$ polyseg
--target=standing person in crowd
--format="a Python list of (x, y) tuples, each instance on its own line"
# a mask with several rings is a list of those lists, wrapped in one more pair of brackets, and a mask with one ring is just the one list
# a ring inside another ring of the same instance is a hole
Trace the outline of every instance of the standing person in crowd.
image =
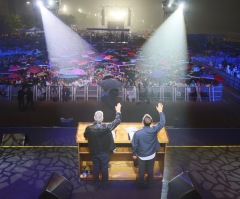
[(134, 101), (132, 100), (136, 101), (137, 95), (137, 90), (135, 85), (134, 85), (131, 91), (127, 91), (127, 96), (130, 102)]
[(40, 102), (43, 102), (46, 98), (46, 91), (44, 87), (42, 86), (43, 87), (39, 87), (38, 90), (38, 98)]
[(146, 92), (147, 99), (146, 103), (149, 104), (150, 104), (152, 94), (153, 90), (152, 87), (152, 83), (151, 82), (147, 85)]
[(114, 110), (115, 103), (116, 105), (117, 103), (117, 97), (119, 93), (119, 92), (118, 88), (113, 88), (109, 90), (108, 103), (108, 105), (110, 109)]
[(67, 102), (70, 94), (69, 88), (68, 88), (64, 86), (63, 85), (62, 92), (62, 98), (63, 102)]
[(26, 110), (28, 110), (28, 106), (30, 105), (30, 109), (33, 111), (35, 111), (34, 103), (33, 96), (33, 92), (29, 86), (27, 89), (26, 96), (27, 94), (26, 106)]
[(58, 101), (58, 91), (57, 87), (53, 86), (55, 87), (52, 87), (51, 92), (52, 99), (54, 102)]
[(160, 102), (156, 107), (160, 117), (160, 121), (155, 125), (151, 126), (152, 122), (153, 122), (152, 118), (149, 114), (145, 114), (142, 120), (143, 124), (143, 128), (135, 132), (132, 140), (133, 158), (134, 160), (138, 159), (139, 173), (138, 171), (139, 176), (137, 184), (139, 189), (140, 188), (144, 188), (145, 187), (144, 178), (145, 171), (147, 171), (147, 187), (151, 187), (153, 183), (154, 171), (154, 165), (156, 153), (160, 148), (160, 144), (158, 141), (157, 135), (160, 130), (164, 127), (165, 123), (165, 116), (163, 112), (163, 106)]
[(109, 158), (109, 154), (112, 153), (115, 148), (115, 146), (112, 134), (112, 130), (114, 130), (121, 122), (121, 105), (119, 102), (115, 108), (116, 112), (116, 116), (113, 122), (109, 123), (102, 123), (103, 121), (103, 113), (104, 112), (100, 111), (95, 112), (94, 119), (95, 120), (92, 125), (87, 126), (84, 133), (84, 136), (88, 141), (90, 153), (92, 156), (93, 168), (94, 182), (95, 190), (98, 190), (100, 188), (100, 184), (99, 175), (101, 170), (102, 172), (102, 184), (104, 189), (107, 189), (108, 185), (108, 174)]
[(26, 94), (23, 87), (21, 87), (21, 88), (18, 92), (17, 98), (18, 100), (19, 111), (24, 112), (25, 110), (25, 100), (24, 102), (25, 94)]

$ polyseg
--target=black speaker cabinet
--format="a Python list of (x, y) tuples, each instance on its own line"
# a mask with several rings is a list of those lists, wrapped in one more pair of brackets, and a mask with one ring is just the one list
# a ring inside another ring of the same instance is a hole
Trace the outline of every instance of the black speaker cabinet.
[(24, 146), (26, 143), (26, 135), (24, 134), (3, 134), (2, 141), (2, 146)]
[(193, 184), (188, 172), (182, 172), (182, 173), (172, 179), (168, 184), (168, 192), (167, 199), (200, 199), (202, 198), (198, 191), (195, 189), (194, 188)]
[(50, 177), (47, 183), (44, 188), (43, 192), (40, 195), (38, 199), (69, 199), (71, 195), (73, 187), (73, 185), (67, 179), (55, 172), (50, 176)]

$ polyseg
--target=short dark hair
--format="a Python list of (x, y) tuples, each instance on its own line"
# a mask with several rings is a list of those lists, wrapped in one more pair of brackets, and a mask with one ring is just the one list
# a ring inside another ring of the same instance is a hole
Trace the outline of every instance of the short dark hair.
[(150, 126), (153, 121), (151, 116), (149, 114), (145, 114), (143, 117), (143, 122), (144, 126)]

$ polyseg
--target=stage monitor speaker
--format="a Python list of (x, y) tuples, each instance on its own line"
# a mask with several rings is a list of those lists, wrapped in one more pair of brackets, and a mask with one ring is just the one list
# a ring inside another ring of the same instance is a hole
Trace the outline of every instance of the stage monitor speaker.
[(22, 146), (26, 145), (26, 135), (24, 134), (3, 134), (2, 141), (2, 146)]
[(172, 179), (168, 184), (168, 192), (167, 199), (200, 199), (202, 198), (198, 191), (195, 189), (194, 188), (192, 181), (189, 176), (188, 172), (182, 172), (182, 173)]
[(38, 199), (69, 199), (71, 195), (73, 187), (73, 186), (67, 179), (55, 172), (50, 176), (50, 177), (47, 183), (44, 188), (43, 192), (40, 195)]

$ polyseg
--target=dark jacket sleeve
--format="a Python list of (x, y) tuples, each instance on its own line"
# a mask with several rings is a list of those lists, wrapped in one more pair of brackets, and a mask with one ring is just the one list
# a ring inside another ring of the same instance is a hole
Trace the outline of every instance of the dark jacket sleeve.
[(89, 126), (88, 125), (85, 129), (84, 134), (84, 138), (87, 139), (88, 139)]
[(91, 154), (103, 153), (108, 152), (112, 152), (115, 148), (115, 146), (113, 138), (111, 131), (117, 127), (121, 122), (121, 113), (116, 113), (116, 116), (113, 122), (109, 123), (105, 123), (103, 124), (99, 122), (95, 122), (91, 125), (87, 126), (84, 133), (84, 137), (88, 140), (89, 149)]
[(137, 134), (136, 135), (136, 131), (134, 134), (131, 142), (132, 146), (132, 152), (133, 156), (139, 155), (138, 154), (138, 150), (139, 138)]
[(116, 116), (113, 122), (109, 123), (107, 123), (107, 128), (111, 131), (115, 129), (121, 122), (121, 114), (122, 113), (118, 112), (117, 111)]

